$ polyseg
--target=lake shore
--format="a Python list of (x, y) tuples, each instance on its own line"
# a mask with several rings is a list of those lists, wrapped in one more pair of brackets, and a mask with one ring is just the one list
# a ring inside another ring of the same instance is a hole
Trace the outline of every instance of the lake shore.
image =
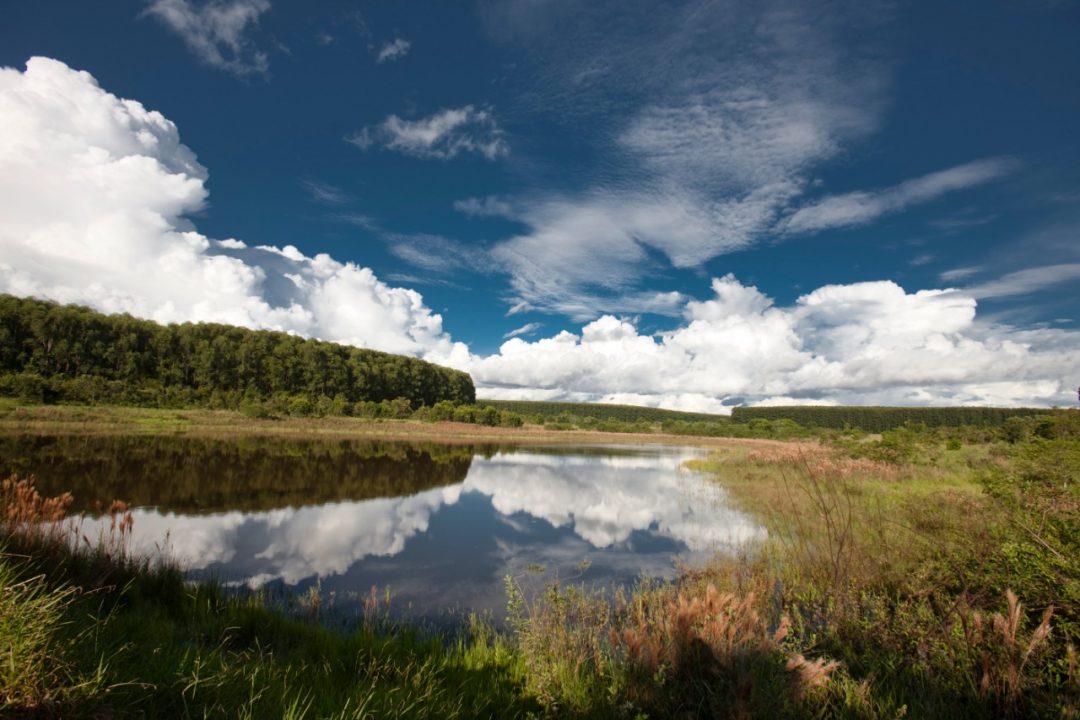
[(328, 596), (319, 587), (294, 599), (288, 612), (260, 595), (238, 597), (215, 583), (187, 584), (178, 565), (152, 566), (130, 551), (132, 516), (118, 504), (99, 543), (72, 540), (65, 514), (71, 495), (43, 499), (28, 480), (8, 478), (0, 497), (0, 624), (9, 629), (0, 636), (0, 709), (46, 716), (172, 716), (401, 717), (601, 717), (950, 718), (1080, 718), (1080, 534), (1080, 412), (1062, 411), (1003, 429), (905, 427), (875, 435), (846, 431), (812, 442), (486, 427), (466, 424), (344, 418), (257, 420), (225, 411), (17, 405), (0, 403), (0, 435), (116, 436), (134, 442), (178, 436), (230, 445), (353, 440), (448, 444), (450, 453), (469, 453), (468, 445), (674, 444), (712, 449), (710, 456), (689, 463), (767, 527), (769, 538), (753, 552), (681, 569), (673, 582), (643, 581), (625, 594), (600, 595), (569, 579), (553, 581), (537, 599), (522, 593), (522, 578), (506, 576), (507, 631), (472, 617), (450, 635), (392, 621), (387, 603), (372, 595), (358, 628), (343, 633), (320, 622)]
[(229, 410), (140, 408), (121, 406), (30, 405), (4, 400), (0, 402), (0, 434), (168, 435), (227, 438), (252, 437), (283, 437), (299, 439), (368, 439), (434, 442), (449, 444), (497, 444), (546, 445), (619, 444), (623, 445), (662, 444), (713, 448), (736, 445), (748, 447), (774, 447), (790, 444), (784, 441), (756, 438), (709, 437), (660, 433), (621, 433), (590, 430), (552, 430), (535, 424), (516, 428), (486, 426), (467, 423), (355, 418), (351, 417), (288, 417), (277, 419), (257, 419)]

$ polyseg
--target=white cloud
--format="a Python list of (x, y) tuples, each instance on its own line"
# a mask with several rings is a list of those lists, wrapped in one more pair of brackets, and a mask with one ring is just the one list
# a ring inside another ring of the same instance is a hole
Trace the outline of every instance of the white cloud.
[[(621, 204), (609, 198), (592, 206), (550, 201), (521, 211), (529, 233), (498, 246), (493, 256), (521, 272), (514, 279), (519, 313), (542, 301), (576, 317), (591, 318), (600, 303), (618, 307), (616, 313), (659, 312), (682, 317), (679, 326), (657, 335), (642, 334), (632, 322), (607, 314), (580, 329), (530, 341), (513, 336), (492, 356), (478, 357), (450, 338), (418, 292), (382, 283), (370, 269), (322, 255), (307, 256), (294, 247), (253, 246), (232, 238), (215, 241), (199, 233), (188, 217), (205, 205), (207, 173), (167, 119), (134, 101), (120, 99), (99, 88), (92, 77), (51, 59), (32, 58), (25, 71), (0, 69), (0, 292), (47, 297), (168, 322), (209, 321), (280, 330), (394, 352), (413, 354), (471, 371), (485, 397), (573, 398), (703, 410), (782, 397), (841, 402), (927, 404), (985, 403), (1010, 404), (1067, 402), (1080, 359), (1080, 332), (1058, 329), (1023, 330), (976, 321), (976, 296), (1000, 296), (1080, 276), (1077, 264), (1032, 268), (968, 290), (925, 290), (909, 293), (890, 281), (819, 287), (785, 308), (731, 276), (714, 280), (710, 300), (690, 300), (676, 293), (640, 293), (628, 282), (649, 265), (639, 242), (686, 230), (694, 212)], [(590, 237), (617, 279), (591, 276), (597, 269), (569, 240)], [(413, 240), (419, 257), (460, 252), (444, 238)], [(524, 273), (531, 261), (570, 269), (563, 278), (543, 267)]]
[(1073, 381), (1070, 375), (1080, 363), (1080, 333), (1061, 330), (1024, 331), (975, 321), (976, 299), (959, 291), (927, 290), (909, 293), (890, 281), (824, 286), (801, 297), (791, 307), (779, 307), (755, 288), (744, 286), (731, 275), (713, 281), (714, 296), (710, 300), (685, 302), (681, 326), (655, 336), (641, 334), (631, 322), (606, 315), (584, 326), (579, 334), (567, 332), (529, 342), (514, 337), (503, 344), (497, 354), (458, 362), (472, 373), (482, 397), (587, 400), (718, 411), (737, 402), (767, 402), (780, 397), (828, 403), (935, 404), (1047, 404), (1065, 402)]
[(411, 43), (401, 38), (396, 38), (393, 42), (388, 43), (381, 48), (375, 61), (380, 64), (387, 61), (393, 61), (404, 57), (409, 51), (411, 47)]
[(678, 292), (636, 291), (633, 286), (650, 271), (652, 265), (646, 247), (681, 242), (687, 247), (697, 241), (708, 242), (710, 227), (694, 206), (657, 199), (597, 195), (571, 199), (556, 198), (526, 205), (516, 219), (526, 225), (527, 232), (503, 241), (492, 248), (491, 255), (498, 269), (510, 274), (514, 305), (524, 301), (530, 307), (555, 312), (580, 320), (593, 318), (599, 312), (650, 312), (673, 315), (683, 298)]
[(377, 126), (366, 127), (347, 137), (346, 141), (365, 151), (376, 144), (407, 155), (423, 158), (450, 159), (462, 153), (475, 153), (489, 160), (494, 160), (509, 153), (509, 148), (503, 132), (489, 110), (467, 105), (460, 108), (442, 110), (426, 118), (411, 121), (392, 114)]
[(1041, 291), (1049, 286), (1080, 279), (1080, 263), (1065, 263), (1024, 269), (1009, 273), (997, 279), (966, 288), (964, 292), (976, 298), (991, 298), (1020, 295)]
[(180, 140), (176, 125), (135, 101), (120, 99), (101, 89), (90, 75), (47, 58), (32, 58), (25, 72), (0, 68), (0, 291), (22, 296), (31, 295), (87, 304), (107, 312), (125, 312), (163, 322), (209, 321), (280, 330), (394, 352), (451, 355), (455, 350), (441, 323), (414, 290), (386, 286), (367, 268), (337, 261), (324, 254), (308, 257), (295, 248), (251, 247), (236, 240), (214, 241), (199, 233), (186, 217), (205, 205), (207, 171)]
[(974, 266), (972, 267), (964, 267), (956, 268), (941, 272), (939, 277), (943, 282), (950, 283), (982, 272), (982, 268)]
[(531, 322), (510, 331), (504, 334), (503, 337), (505, 339), (522, 336), (532, 335), (544, 325), (538, 322)]
[(348, 203), (351, 199), (349, 195), (344, 191), (337, 187), (329, 184), (309, 179), (302, 179), (301, 184), (313, 200), (324, 204), (333, 205), (339, 205)]
[(881, 216), (900, 211), (912, 205), (930, 201), (948, 193), (979, 185), (1001, 177), (1012, 168), (1013, 162), (1001, 159), (988, 159), (968, 163), (907, 181), (887, 189), (869, 192), (861, 191), (827, 197), (797, 210), (781, 224), (783, 231), (789, 234), (810, 233), (832, 228), (851, 227), (867, 224)]
[(461, 270), (479, 272), (488, 271), (487, 257), (483, 250), (462, 243), (442, 236), (429, 234), (388, 234), (387, 239), (391, 242), (390, 250), (394, 255), (414, 266), (429, 272), (444, 275), (455, 274)]
[[(514, 217), (529, 229), (494, 248), (513, 278), (514, 302), (525, 301), (539, 309), (554, 312), (591, 307), (591, 313), (637, 311), (634, 294), (664, 259), (677, 268), (695, 267), (720, 254), (746, 248), (768, 234), (786, 208), (804, 192), (811, 168), (834, 157), (876, 128), (888, 73), (871, 55), (848, 52), (845, 32), (860, 32), (864, 15), (810, 11), (795, 2), (771, 1), (744, 8), (703, 0), (692, 0), (659, 14), (644, 3), (600, 1), (590, 4), (588, 13), (569, 3), (502, 2), (491, 5), (484, 15), (496, 38), (531, 51), (538, 79), (525, 95), (526, 111), (552, 116), (571, 132), (590, 126), (608, 129), (589, 144), (599, 153), (602, 172), (574, 194), (551, 192), (506, 199)], [(477, 214), (485, 208), (470, 203), (460, 209)], [(559, 31), (562, 25), (575, 27), (571, 36)]]
[(454, 202), (453, 207), (458, 211), (470, 217), (500, 217), (513, 218), (515, 213), (511, 204), (500, 198), (492, 196), (487, 196), (482, 198), (472, 197)]
[(831, 3), (825, 7), (783, 0), (766, 0), (754, 4), (691, 0), (658, 12), (646, 2), (597, 0), (584, 9), (575, 3), (506, 0), (487, 5), (482, 16), (495, 39), (528, 53), (517, 74), (528, 88), (509, 111), (538, 115), (557, 123), (596, 156), (572, 193), (556, 190), (505, 198), (495, 214), (476, 200), (458, 206), (465, 213), (509, 215), (528, 227), (495, 247), (511, 277), (515, 294), (509, 301), (556, 313), (591, 307), (593, 317), (633, 306), (632, 296), (664, 261), (677, 268), (699, 267), (714, 257), (793, 233), (861, 223), (950, 191), (992, 179), (1007, 170), (1005, 160), (983, 160), (912, 180), (886, 190), (835, 196), (791, 214), (814, 185), (815, 170), (838, 159), (876, 130), (887, 103), (891, 72), (878, 40), (878, 25), (891, 11), (877, 3)]
[(240, 76), (266, 73), (270, 67), (266, 53), (254, 49), (247, 33), (258, 24), (260, 16), (270, 8), (269, 0), (208, 0), (200, 6), (190, 0), (153, 0), (144, 13), (157, 18), (182, 38), (192, 52), (205, 63)]
[[(364, 558), (399, 556), (411, 539), (426, 532), (434, 516), (458, 503), (464, 493), (482, 494), (505, 519), (522, 513), (573, 534), (591, 549), (608, 549), (614, 557), (628, 549), (621, 547), (636, 532), (679, 543), (691, 552), (729, 551), (766, 536), (765, 530), (751, 516), (730, 507), (724, 488), (679, 469), (688, 456), (674, 452), (643, 456), (601, 458), (535, 454), (503, 454), (474, 458), (464, 482), (406, 496), (246, 513), (234, 512), (191, 516), (138, 508), (134, 513), (132, 550), (138, 554), (154, 555), (164, 544), (179, 563), (191, 570), (214, 569), (229, 577), (245, 579), (254, 586), (278, 578), (291, 585), (309, 578), (343, 574)], [(512, 565), (525, 565), (521, 557), (491, 557), (493, 582), (499, 587)], [(82, 530), (91, 539), (105, 530), (109, 518), (87, 520)], [(549, 541), (542, 547), (522, 548), (522, 555), (541, 562), (551, 559), (534, 555), (553, 552)], [(528, 540), (529, 529), (513, 532), (514, 540)], [(636, 563), (644, 561), (640, 550), (630, 548)]]

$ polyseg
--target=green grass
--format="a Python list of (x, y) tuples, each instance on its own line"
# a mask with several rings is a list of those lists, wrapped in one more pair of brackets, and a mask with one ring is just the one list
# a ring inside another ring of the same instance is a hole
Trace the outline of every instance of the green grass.
[(66, 717), (542, 717), (955, 718), (1080, 718), (1080, 583), (1080, 415), (1061, 415), (1051, 435), (1011, 444), (959, 444), (933, 433), (895, 432), (876, 437), (836, 437), (832, 443), (734, 445), (697, 464), (768, 525), (771, 540), (736, 557), (720, 556), (710, 566), (686, 568), (674, 584), (643, 583), (630, 593), (603, 594), (563, 581), (536, 598), (522, 596), (514, 579), (507, 580), (511, 627), (503, 633), (476, 621), (454, 636), (435, 636), (380, 620), (345, 633), (287, 614), (254, 598), (233, 597), (212, 585), (186, 585), (175, 567), (152, 568), (122, 554), (115, 542), (73, 553), (64, 545), (15, 533), (9, 504), (2, 514), (8, 544), (0, 559), (0, 715), (35, 712)]
[(316, 718), (411, 717), (445, 718), (520, 717), (537, 708), (520, 691), (521, 664), (502, 639), (479, 621), (450, 641), (407, 628), (373, 626), (346, 633), (283, 614), (257, 600), (230, 596), (211, 585), (186, 586), (174, 570), (130, 569), (113, 573), (112, 584), (88, 588), (87, 563), (57, 558), (55, 549), (46, 561), (8, 552), (0, 557), (0, 691), (0, 715), (26, 713), (72, 717), (305, 717)]

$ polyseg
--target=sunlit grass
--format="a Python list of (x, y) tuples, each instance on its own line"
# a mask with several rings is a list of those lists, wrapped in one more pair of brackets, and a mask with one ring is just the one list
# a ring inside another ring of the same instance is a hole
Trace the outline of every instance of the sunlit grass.
[(602, 593), (566, 579), (534, 597), (520, 592), (520, 579), (508, 578), (508, 631), (471, 618), (455, 635), (433, 635), (377, 615), (346, 634), (317, 624), (321, 598), (309, 598), (310, 620), (287, 615), (256, 597), (236, 597), (211, 584), (187, 585), (176, 567), (151, 565), (124, 553), (125, 510), (118, 505), (110, 537), (80, 540), (76, 550), (64, 535), (63, 502), (6, 488), (1, 516), (6, 546), (0, 562), (1, 711), (72, 715), (191, 717), (606, 717), (917, 718), (1080, 717), (1080, 676), (1076, 656), (1080, 610), (1076, 467), (1080, 467), (1080, 447), (1074, 439), (1033, 440), (1025, 445), (961, 445), (928, 435), (897, 449), (891, 437), (794, 444), (728, 444), (693, 467), (711, 474), (739, 506), (756, 514), (770, 531), (766, 543), (682, 572), (674, 583), (643, 582), (629, 591)]

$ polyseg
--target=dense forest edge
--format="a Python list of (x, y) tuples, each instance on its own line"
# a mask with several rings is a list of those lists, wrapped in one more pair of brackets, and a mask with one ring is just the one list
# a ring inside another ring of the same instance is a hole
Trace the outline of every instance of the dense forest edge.
[(126, 315), (108, 315), (80, 306), (0, 294), (0, 395), (38, 402), (105, 403), (153, 407), (205, 407), (233, 409), (264, 406), (291, 409), (301, 414), (322, 407), (328, 413), (340, 414), (358, 404), (400, 401), (414, 408), (439, 402), (468, 403), (475, 401), (475, 388), (468, 374), (409, 357), (304, 338), (284, 333), (209, 323), (160, 324)]
[(963, 426), (994, 427), (1004, 426), (1012, 418), (1023, 418), (1043, 415), (1053, 412), (1048, 408), (1016, 408), (969, 406), (933, 407), (843, 406), (759, 406), (759, 407), (733, 407), (731, 422), (747, 424), (756, 421), (789, 421), (806, 428), (855, 428), (868, 432), (879, 432), (896, 428), (909, 423), (920, 424), (930, 427)]
[(721, 423), (730, 421), (730, 417), (725, 415), (680, 411), (640, 406), (601, 403), (478, 399), (478, 403), (532, 418), (552, 419), (567, 418), (590, 418), (601, 421), (606, 420), (658, 423), (670, 421)]

